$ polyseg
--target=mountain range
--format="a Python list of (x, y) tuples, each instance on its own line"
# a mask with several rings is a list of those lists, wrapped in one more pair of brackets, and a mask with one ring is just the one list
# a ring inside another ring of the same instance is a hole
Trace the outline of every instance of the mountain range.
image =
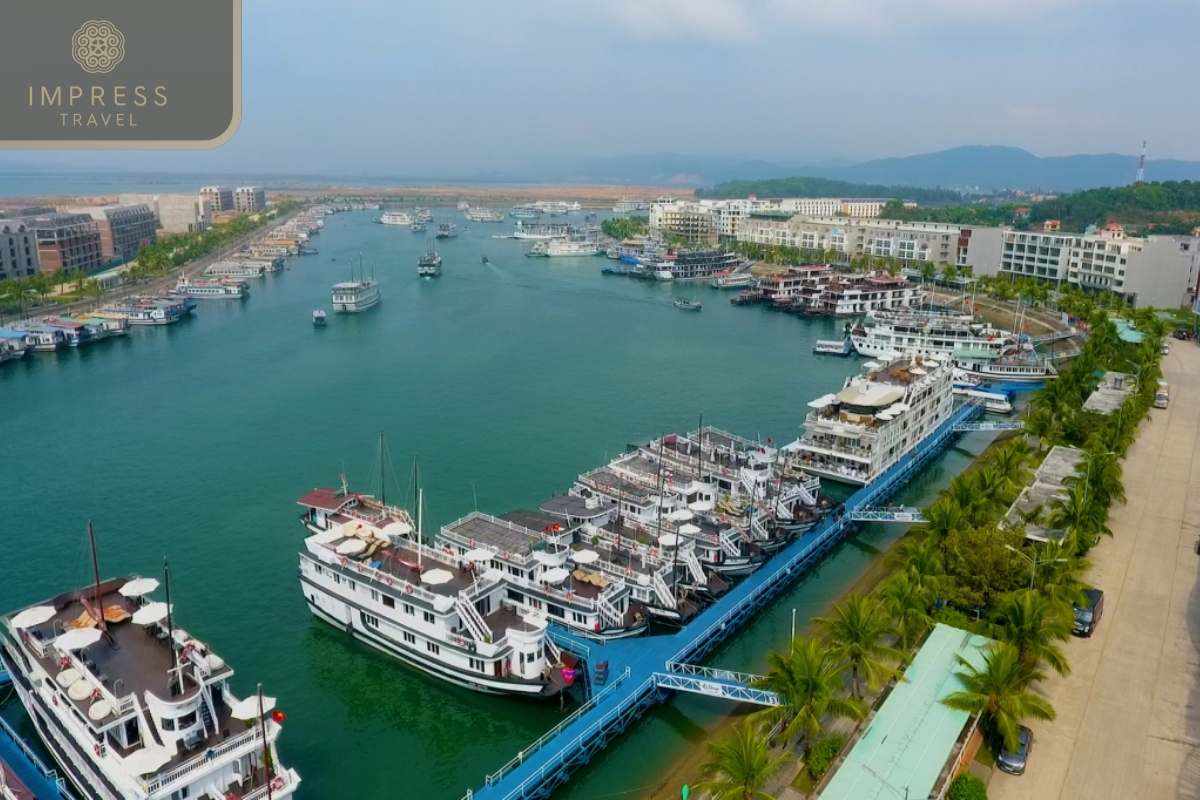
[[(969, 188), (987, 192), (1006, 189), (1022, 189), (1049, 192), (1066, 192), (1132, 183), (1136, 175), (1137, 155), (1107, 154), (1038, 157), (1020, 148), (1003, 146), (966, 146), (930, 153), (872, 160), (859, 163), (827, 162), (813, 164), (772, 162), (764, 160), (666, 154), (586, 159), (529, 168), (529, 179), (554, 182), (676, 186), (683, 188), (706, 186), (731, 180), (755, 180), (797, 176), (826, 178), (856, 183), (915, 186), (925, 188)], [(1146, 162), (1146, 181), (1200, 180), (1200, 162), (1166, 159)]]

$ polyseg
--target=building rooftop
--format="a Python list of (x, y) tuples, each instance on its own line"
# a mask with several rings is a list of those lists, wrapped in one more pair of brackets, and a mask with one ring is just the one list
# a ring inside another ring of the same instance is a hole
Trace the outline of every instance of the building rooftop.
[(1102, 382), (1089, 396), (1082, 406), (1083, 410), (1090, 411), (1104, 415), (1109, 415), (1120, 408), (1132, 390), (1130, 376), (1124, 373), (1106, 372)]
[(940, 700), (964, 688), (956, 673), (963, 668), (958, 661), (959, 656), (978, 668), (983, 664), (983, 650), (992, 640), (938, 623), (905, 672), (905, 681), (898, 682), (819, 796), (821, 800), (862, 800), (866, 798), (935, 797), (946, 765), (957, 752), (969, 715), (946, 707)]
[(1077, 467), (1084, 459), (1084, 452), (1077, 448), (1062, 446), (1055, 446), (1050, 451), (1036, 471), (1037, 480), (1046, 483), (1065, 487), (1068, 480), (1075, 478)]

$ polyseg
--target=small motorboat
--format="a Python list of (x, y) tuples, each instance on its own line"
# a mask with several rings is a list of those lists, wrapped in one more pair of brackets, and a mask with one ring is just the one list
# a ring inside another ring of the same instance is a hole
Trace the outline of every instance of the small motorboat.
[(683, 310), (696, 311), (702, 310), (702, 302), (692, 299), (680, 299), (676, 299), (673, 303), (675, 307)]
[(312, 319), (312, 324), (316, 327), (324, 327), (326, 324), (326, 311), (319, 309), (313, 312)]
[(481, 263), (487, 265), (485, 264), (490, 264), (489, 258), (485, 255), (481, 255)]

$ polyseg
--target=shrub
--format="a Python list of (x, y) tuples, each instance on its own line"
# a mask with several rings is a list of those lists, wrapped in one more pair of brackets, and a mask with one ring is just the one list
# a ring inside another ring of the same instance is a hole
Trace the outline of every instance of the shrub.
[(953, 781), (948, 794), (949, 800), (987, 800), (986, 786), (982, 780), (970, 774), (962, 774)]
[(953, 627), (963, 630), (973, 631), (974, 623), (965, 613), (953, 607), (947, 605), (937, 610), (934, 615), (935, 621)]
[(814, 782), (820, 781), (828, 770), (846, 742), (845, 737), (840, 735), (832, 735), (823, 738), (811, 747), (807, 759), (807, 769)]

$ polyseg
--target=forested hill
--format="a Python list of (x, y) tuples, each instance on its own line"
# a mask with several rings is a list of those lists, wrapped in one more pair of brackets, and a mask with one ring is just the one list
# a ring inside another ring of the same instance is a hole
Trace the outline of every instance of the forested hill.
[(906, 186), (889, 186), (853, 183), (816, 177), (791, 177), (785, 178), (757, 180), (737, 180), (720, 183), (710, 188), (702, 188), (695, 191), (695, 197), (717, 199), (742, 198), (753, 195), (763, 198), (788, 197), (888, 198), (912, 200), (922, 205), (941, 205), (962, 202), (962, 196), (959, 192), (941, 189), (929, 189)]

